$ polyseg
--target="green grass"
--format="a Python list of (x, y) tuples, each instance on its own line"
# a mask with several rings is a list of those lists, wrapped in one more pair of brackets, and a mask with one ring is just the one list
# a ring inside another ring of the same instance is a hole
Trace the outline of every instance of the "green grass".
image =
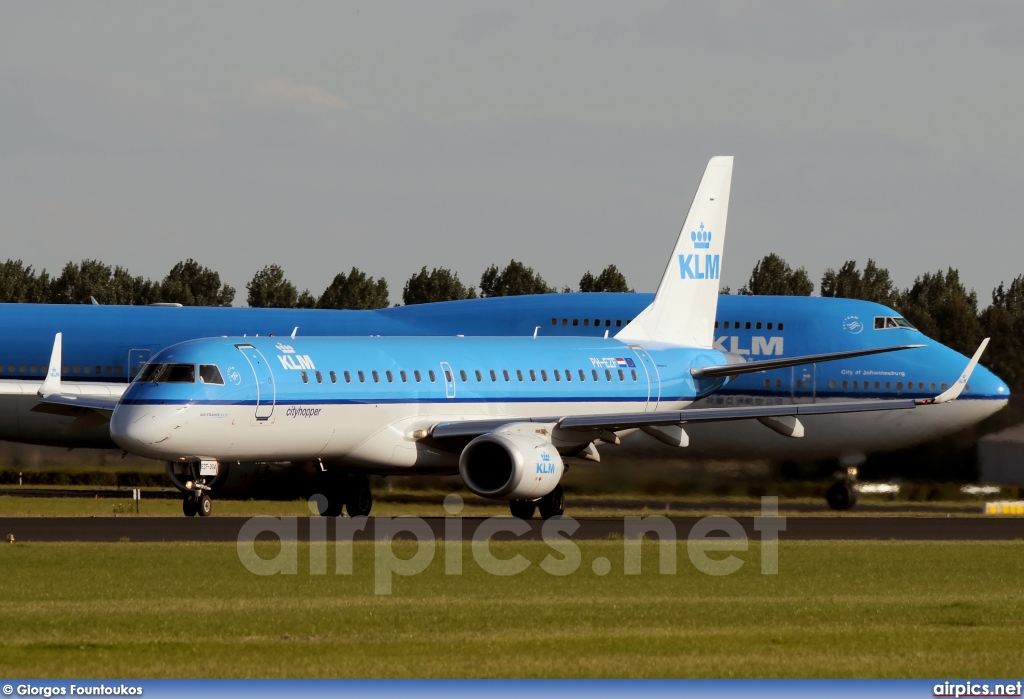
[[(658, 575), (655, 543), (644, 544), (644, 573), (636, 577), (623, 574), (623, 541), (579, 542), (583, 562), (577, 572), (561, 577), (548, 574), (538, 564), (553, 550), (543, 543), (512, 542), (491, 544), (499, 559), (523, 554), (532, 565), (522, 574), (502, 578), (483, 572), (464, 544), (462, 576), (446, 575), (440, 545), (430, 566), (419, 576), (395, 577), (392, 595), (374, 595), (374, 544), (355, 544), (353, 575), (334, 575), (334, 548), (329, 547), (327, 575), (309, 575), (310, 545), (297, 547), (298, 575), (256, 576), (241, 564), (235, 544), (19, 544), (0, 546), (0, 647), (7, 676), (50, 677), (523, 677), (827, 677), (1014, 676), (1024, 660), (1019, 620), (1024, 613), (1024, 543), (782, 542), (777, 576), (760, 575), (759, 547), (735, 554), (746, 562), (735, 575), (708, 577), (691, 566), (684, 541), (679, 544), (677, 575)], [(591, 562), (600, 555), (612, 561), (612, 572), (603, 578), (592, 572)], [(395, 544), (396, 555), (411, 557), (415, 543)], [(264, 558), (280, 550), (279, 544), (260, 545)]]

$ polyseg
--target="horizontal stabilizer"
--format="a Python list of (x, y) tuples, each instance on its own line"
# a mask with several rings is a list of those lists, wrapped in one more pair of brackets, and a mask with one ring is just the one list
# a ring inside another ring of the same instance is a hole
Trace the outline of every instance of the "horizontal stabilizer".
[(696, 379), (723, 377), (816, 363), (857, 357), (903, 350), (925, 347), (921, 344), (876, 348), (776, 359), (764, 360), (719, 366), (715, 366), (694, 368), (690, 370), (691, 375)]

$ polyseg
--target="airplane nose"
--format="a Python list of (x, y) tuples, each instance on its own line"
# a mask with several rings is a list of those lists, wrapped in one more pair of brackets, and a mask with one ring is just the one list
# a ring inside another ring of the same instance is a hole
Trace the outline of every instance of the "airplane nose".
[(110, 429), (111, 439), (123, 449), (135, 454), (157, 458), (163, 457), (163, 451), (158, 446), (170, 439), (169, 423), (145, 406), (118, 405), (111, 416)]
[(1006, 382), (985, 367), (978, 365), (968, 381), (969, 390), (965, 390), (963, 397), (968, 398), (993, 400), (1005, 402), (1010, 398), (1010, 392)]

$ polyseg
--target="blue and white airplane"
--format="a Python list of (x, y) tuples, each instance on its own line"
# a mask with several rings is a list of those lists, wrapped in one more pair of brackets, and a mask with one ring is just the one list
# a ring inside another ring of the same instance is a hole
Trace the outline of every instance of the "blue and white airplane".
[[(513, 515), (530, 517), (538, 506), (545, 517), (562, 513), (563, 455), (597, 459), (595, 441), (618, 442), (617, 432), (638, 428), (664, 442), (684, 447), (689, 440), (682, 424), (755, 418), (781, 433), (797, 436), (804, 430), (797, 416), (900, 409), (954, 400), (963, 389), (984, 345), (952, 388), (933, 398), (683, 410), (697, 399), (712, 394), (737, 376), (922, 346), (901, 345), (747, 362), (742, 355), (716, 350), (715, 318), (733, 159), (717, 158), (711, 160), (653, 302), (611, 339), (547, 338), (220, 338), (186, 342), (159, 352), (116, 404), (110, 424), (112, 439), (127, 451), (184, 465), (185, 514), (210, 513), (207, 478), (232, 463), (251, 461), (318, 462), (327, 473), (460, 473), (468, 488), (483, 496), (510, 500)], [(343, 485), (337, 480), (327, 494), (325, 514), (340, 514), (342, 501), (352, 516), (369, 512), (370, 494), (364, 477)], [(44, 404), (107, 408), (111, 403), (70, 397), (59, 392), (59, 375), (42, 388)]]

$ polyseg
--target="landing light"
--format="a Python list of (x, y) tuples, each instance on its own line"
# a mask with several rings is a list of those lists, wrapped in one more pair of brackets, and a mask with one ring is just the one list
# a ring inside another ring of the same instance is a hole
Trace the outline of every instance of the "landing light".
[(429, 433), (426, 429), (416, 429), (411, 434), (412, 439), (422, 439), (427, 437)]
[(186, 480), (185, 486), (187, 490), (191, 490), (192, 489), (194, 484), (191, 480), (187, 481)]

